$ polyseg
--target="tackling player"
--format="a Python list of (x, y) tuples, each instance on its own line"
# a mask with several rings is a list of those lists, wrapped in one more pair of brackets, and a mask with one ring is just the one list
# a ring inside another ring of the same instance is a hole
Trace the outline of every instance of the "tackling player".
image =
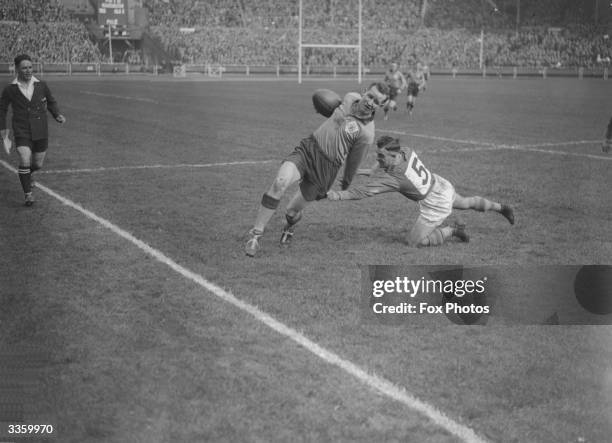
[(407, 100), (407, 109), (410, 115), (411, 115), (414, 107), (415, 99), (418, 95), (420, 91), (426, 89), (427, 79), (429, 75), (429, 71), (424, 69), (422, 64), (420, 62), (416, 64), (416, 68), (408, 73)]
[(469, 242), (469, 237), (463, 224), (456, 224), (452, 226), (441, 226), (454, 209), (466, 210), (470, 209), (482, 212), (493, 210), (504, 216), (510, 224), (514, 224), (514, 215), (511, 207), (478, 196), (464, 197), (458, 194), (451, 183), (439, 175), (431, 173), (423, 164), (412, 149), (400, 147), (399, 139), (388, 136), (382, 136), (377, 141), (377, 160), (379, 167), (386, 173), (365, 185), (355, 186), (348, 190), (336, 191), (330, 190), (327, 194), (329, 201), (362, 199), (388, 192), (398, 192), (419, 204), (419, 215), (409, 235), (409, 244), (416, 247), (437, 246), (442, 244), (451, 237), (455, 237), (464, 242)]
[(303, 210), (309, 202), (325, 198), (343, 164), (346, 164), (341, 182), (342, 189), (348, 188), (363, 157), (375, 140), (374, 115), (376, 109), (385, 105), (388, 99), (389, 89), (385, 83), (373, 83), (363, 95), (354, 92), (346, 94), (342, 102), (328, 119), (324, 122), (308, 137), (304, 138), (289, 156), (283, 161), (271, 186), (263, 195), (257, 216), (245, 247), (246, 256), (253, 257), (260, 248), (259, 241), (263, 234), (266, 226), (275, 212), (283, 195), (291, 184), (299, 181), (299, 187), (286, 208), (286, 223), (283, 229), (280, 240), (281, 245), (289, 244), (293, 236), (296, 223), (301, 219)]
[(396, 111), (397, 109), (396, 97), (408, 86), (406, 79), (403, 74), (399, 71), (397, 63), (391, 63), (388, 70), (385, 74), (384, 81), (389, 87), (389, 101), (384, 108), (384, 120), (388, 120), (388, 115), (389, 109)]

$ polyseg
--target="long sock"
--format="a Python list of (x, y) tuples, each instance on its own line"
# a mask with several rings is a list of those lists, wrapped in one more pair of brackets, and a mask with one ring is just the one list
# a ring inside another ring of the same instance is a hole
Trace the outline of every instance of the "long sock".
[(477, 211), (484, 212), (492, 210), (497, 212), (501, 212), (501, 204), (489, 200), (479, 196), (474, 196), (472, 197), (468, 197), (469, 203), (469, 207)]
[(268, 223), (274, 214), (281, 200), (272, 197), (265, 193), (262, 197), (260, 206), (253, 229), (256, 231), (263, 233)]
[(31, 176), (30, 167), (28, 166), (19, 166), (18, 171), (18, 173), (21, 185), (24, 193), (30, 193), (31, 191)]

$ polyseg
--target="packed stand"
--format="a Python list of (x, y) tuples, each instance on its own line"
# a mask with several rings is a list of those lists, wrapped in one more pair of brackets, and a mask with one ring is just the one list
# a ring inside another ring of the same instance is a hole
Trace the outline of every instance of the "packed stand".
[(88, 62), (98, 62), (101, 58), (99, 50), (89, 37), (89, 33), (81, 22), (72, 19), (59, 2), (51, 2), (47, 0), (3, 0), (0, 9), (0, 53), (10, 59), (13, 54), (26, 53), (31, 55), (34, 61), (46, 63)]

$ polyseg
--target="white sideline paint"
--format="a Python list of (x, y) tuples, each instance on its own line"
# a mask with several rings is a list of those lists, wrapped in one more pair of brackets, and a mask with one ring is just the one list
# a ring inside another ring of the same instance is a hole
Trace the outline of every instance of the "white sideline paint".
[[(504, 150), (513, 150), (529, 152), (537, 152), (558, 155), (564, 155), (582, 157), (608, 161), (612, 160), (612, 156), (605, 156), (582, 153), (575, 153), (563, 151), (544, 150), (539, 148), (550, 146), (567, 146), (583, 144), (599, 144), (602, 140), (586, 140), (563, 142), (548, 142), (524, 145), (512, 145), (447, 138), (421, 134), (416, 134), (393, 130), (381, 130), (381, 132), (386, 132), (396, 134), (450, 142), (464, 144), (474, 145), (476, 147), (468, 148), (445, 148), (421, 150), (423, 152), (433, 153), (485, 151)], [(259, 161), (224, 162), (204, 164), (164, 164), (121, 166), (97, 167), (98, 168), (51, 169), (38, 171), (37, 174), (89, 173), (126, 170), (166, 169), (177, 168), (204, 168), (222, 166), (251, 165), (265, 164), (279, 161), (277, 160), (263, 160)]]
[(113, 171), (124, 170), (153, 169), (186, 168), (204, 168), (222, 166), (250, 165), (257, 164), (264, 164), (274, 162), (280, 162), (277, 160), (263, 160), (261, 161), (224, 162), (204, 164), (157, 164), (149, 165), (117, 166), (91, 168), (73, 169), (42, 170), (36, 172), (36, 174), (73, 173), (87, 173)]
[(122, 99), (126, 100), (141, 101), (143, 102), (159, 104), (159, 101), (148, 98), (140, 97), (134, 97), (118, 95), (105, 93), (101, 93), (89, 91), (78, 91), (84, 94), (97, 96), (104, 97)]
[(494, 143), (486, 142), (482, 142), (474, 140), (467, 140), (455, 139), (443, 137), (421, 134), (410, 133), (403, 131), (394, 130), (380, 129), (379, 132), (385, 132), (393, 134), (404, 135), (413, 137), (424, 138), (432, 140), (446, 141), (455, 143), (475, 145), (497, 147), (504, 146)]
[(590, 154), (578, 153), (563, 151), (557, 151), (541, 149), (535, 148), (539, 145), (534, 145), (520, 146), (508, 146), (506, 149), (528, 152), (546, 153), (548, 154), (570, 156), (592, 158), (590, 159), (604, 160), (608, 161), (612, 160), (612, 156), (596, 155)]
[(473, 140), (467, 140), (457, 139), (421, 134), (411, 133), (404, 131), (395, 130), (379, 129), (380, 132), (386, 132), (394, 134), (403, 135), (434, 140), (454, 142), (455, 143), (477, 145), (483, 146), (504, 147), (521, 146), (526, 148), (533, 147), (558, 146), (563, 146), (583, 144), (600, 144), (603, 140), (584, 140), (560, 142), (547, 142), (523, 145), (513, 145), (501, 144), (490, 142), (485, 142)]
[[(369, 373), (360, 367), (319, 345), (297, 331), (272, 317), (255, 306), (241, 300), (222, 288), (207, 280), (202, 276), (180, 265), (164, 254), (126, 231), (69, 199), (64, 197), (37, 181), (37, 188), (69, 207), (72, 208), (136, 246), (147, 254), (189, 280), (209, 291), (219, 298), (248, 313), (270, 328), (289, 338), (326, 362), (335, 366), (352, 375), (360, 381), (390, 398), (401, 403), (425, 416), (438, 426), (468, 443), (485, 443), (486, 441), (477, 435), (472, 429), (453, 420), (431, 405), (418, 399), (402, 388), (383, 378)], [(0, 159), (0, 164), (13, 173), (17, 173), (16, 168)]]
[[(380, 132), (385, 132), (393, 134), (403, 135), (434, 140), (444, 141), (461, 144), (466, 144), (487, 147), (491, 150), (515, 150), (527, 152), (537, 152), (556, 155), (564, 155), (588, 158), (600, 160), (601, 159), (609, 161), (612, 160), (612, 156), (593, 155), (593, 154), (537, 149), (542, 147), (567, 146), (586, 144), (600, 145), (603, 140), (582, 140), (562, 142), (547, 142), (532, 144), (521, 145), (503, 144), (498, 144), (490, 142), (481, 142), (473, 140), (469, 140), (455, 139), (421, 134), (409, 133), (404, 131), (380, 129)], [(446, 148), (429, 150), (426, 152), (454, 152), (465, 151), (488, 150), (483, 148), (447, 149)]]

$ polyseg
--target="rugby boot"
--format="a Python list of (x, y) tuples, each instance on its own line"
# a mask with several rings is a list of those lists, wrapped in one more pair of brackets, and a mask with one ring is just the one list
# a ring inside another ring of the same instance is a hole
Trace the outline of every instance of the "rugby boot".
[(453, 230), (452, 235), (457, 238), (462, 242), (469, 242), (470, 239), (468, 234), (467, 234), (465, 230), (466, 226), (465, 224), (461, 224), (455, 223), (453, 226)]
[(514, 216), (514, 212), (513, 210), (510, 206), (503, 204), (500, 213), (506, 218), (511, 225), (514, 225), (515, 221)]
[(245, 251), (246, 255), (250, 257), (254, 257), (259, 249), (260, 249), (259, 240), (263, 233), (264, 232), (256, 231), (255, 229), (251, 229), (248, 234), (249, 238), (245, 246)]
[(291, 243), (294, 233), (295, 226), (293, 225), (285, 224), (285, 225), (282, 231), (280, 239), (280, 245), (283, 246), (287, 246)]

